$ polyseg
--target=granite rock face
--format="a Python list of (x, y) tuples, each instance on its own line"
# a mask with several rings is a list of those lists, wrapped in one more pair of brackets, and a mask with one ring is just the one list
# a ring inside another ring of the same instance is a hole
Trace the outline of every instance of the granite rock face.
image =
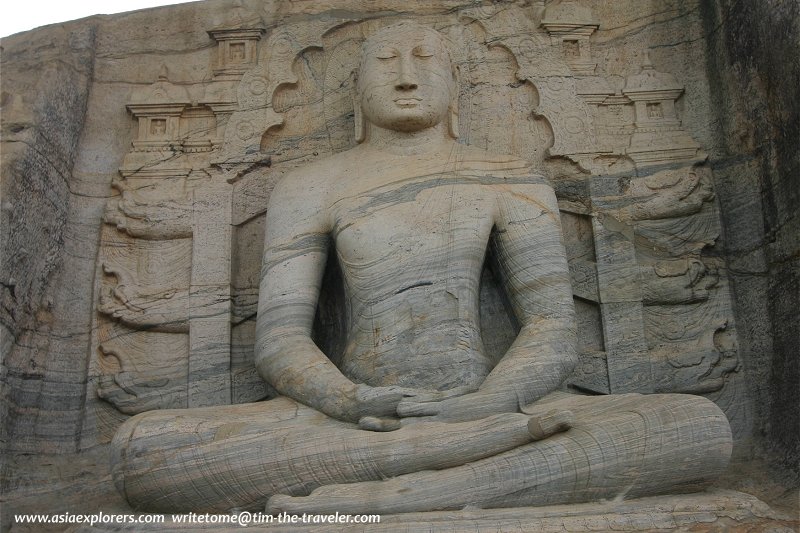
[[(776, 0), (767, 4), (667, 2), (657, 9), (639, 2), (572, 2), (480, 3), (446, 0), (408, 5), (387, 0), (365, 4), (343, 0), (326, 2), (206, 2), (83, 20), (8, 37), (2, 41), (2, 388), (3, 489), (22, 510), (50, 500), (43, 488), (49, 470), (20, 457), (33, 454), (43, 464), (102, 454), (115, 432), (130, 415), (158, 409), (231, 405), (271, 398), (276, 392), (258, 375), (254, 362), (256, 310), (268, 201), (276, 182), (296, 168), (353, 147), (358, 137), (353, 99), (358, 53), (364, 37), (402, 17), (437, 28), (453, 42), (453, 61), (457, 66), (459, 143), (530, 161), (556, 190), (577, 318), (579, 363), (566, 389), (600, 394), (674, 392), (705, 395), (725, 411), (734, 432), (734, 459), (743, 462), (758, 453), (789, 466), (785, 486), (797, 483), (798, 294), (797, 5)], [(315, 318), (314, 341), (335, 363), (346, 353), (340, 272), (330, 263)], [(480, 328), (487, 355), (503, 354), (518, 332), (491, 271), (481, 280)], [(102, 460), (79, 475), (68, 470), (63, 487), (90, 476), (95, 482), (82, 489), (116, 502), (106, 468)], [(93, 508), (76, 495), (54, 505), (68, 510)]]
[[(285, 175), (269, 196), (258, 299), (254, 360), (259, 376), (281, 395), (272, 401), (138, 413), (119, 428), (112, 442), (112, 474), (117, 488), (134, 508), (155, 511), (258, 511), (302, 513), (396, 514), (476, 507), (531, 507), (702, 490), (718, 479), (727, 466), (732, 446), (730, 423), (717, 405), (697, 395), (617, 393), (601, 395), (565, 394), (559, 391), (574, 370), (578, 359), (574, 296), (560, 224), (560, 209), (553, 188), (516, 155), (501, 155), (457, 142), (460, 133), (459, 72), (443, 34), (428, 26), (404, 20), (366, 34), (355, 72), (354, 124), (356, 147), (304, 165)], [(615, 202), (619, 223), (695, 213), (711, 195), (703, 175), (694, 166), (692, 171), (652, 175), (638, 188), (646, 198)], [(492, 277), (515, 325), (513, 343), (498, 354), (485, 351), (481, 315), (481, 280)], [(322, 351), (311, 338), (320, 293), (341, 288), (344, 296), (335, 309), (344, 317), (343, 353)], [(675, 283), (658, 283), (642, 293), (654, 304), (706, 301), (708, 288), (675, 293)], [(702, 276), (705, 264), (696, 258), (673, 269), (657, 264), (654, 278)], [(184, 331), (186, 320), (167, 321), (151, 307), (143, 313), (153, 329)], [(106, 296), (129, 306), (126, 291), (138, 276), (130, 273)], [(651, 67), (631, 83), (631, 89), (654, 91)], [(331, 287), (322, 283), (326, 264), (336, 265), (342, 281)], [(640, 294), (618, 283), (615, 297), (634, 305)], [(169, 119), (149, 119), (151, 136), (169, 131)], [(698, 190), (695, 202), (649, 192), (664, 188), (685, 199)], [(611, 304), (601, 284), (598, 298), (602, 307)], [(117, 229), (129, 229), (126, 219), (115, 219)], [(657, 128), (664, 117), (647, 115)], [(627, 330), (626, 324), (611, 324), (608, 329)]]
[(707, 41), (708, 74), (713, 96), (714, 123), (719, 125), (718, 139), (710, 158), (718, 162), (719, 198), (726, 239), (725, 252), (729, 262), (738, 320), (751, 325), (739, 336), (743, 351), (752, 355), (743, 358), (747, 371), (752, 373), (758, 386), (752, 388), (754, 403), (757, 407), (757, 429), (767, 438), (761, 441), (796, 479), (800, 462), (800, 395), (800, 359), (797, 354), (800, 343), (800, 256), (800, 215), (797, 208), (800, 194), (800, 155), (796, 148), (800, 142), (800, 111), (797, 106), (800, 76), (800, 8), (796, 3), (777, 1), (735, 7), (726, 2), (702, 9), (706, 28), (720, 27), (720, 31)]
[[(72, 31), (39, 32), (18, 49), (4, 50), (3, 63), (7, 78), (13, 79), (13, 87), (3, 82), (3, 191), (3, 336), (5, 405), (23, 406), (24, 413), (11, 408), (4, 417), (4, 436), (15, 448), (42, 451), (74, 451), (76, 444), (74, 426), (80, 425), (85, 399), (85, 346), (89, 333), (87, 315), (80, 319), (72, 295), (89, 306), (83, 311), (91, 313), (90, 301), (76, 293), (64, 277), (64, 272), (77, 267), (73, 262), (84, 253), (79, 251), (86, 242), (82, 236), (75, 240), (75, 221), (70, 210), (71, 201), (80, 201), (81, 191), (72, 178), (79, 155), (79, 146), (86, 115), (95, 59), (95, 29), (83, 26)], [(31, 425), (32, 416), (39, 421)]]

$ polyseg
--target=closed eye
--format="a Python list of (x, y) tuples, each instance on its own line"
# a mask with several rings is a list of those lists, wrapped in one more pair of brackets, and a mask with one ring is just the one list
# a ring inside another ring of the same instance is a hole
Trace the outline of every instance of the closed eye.
[(397, 55), (396, 53), (390, 50), (382, 50), (375, 54), (376, 59), (386, 60), (395, 58)]
[(424, 46), (419, 46), (414, 48), (412, 52), (414, 56), (422, 58), (428, 58), (433, 56), (434, 52), (431, 48)]

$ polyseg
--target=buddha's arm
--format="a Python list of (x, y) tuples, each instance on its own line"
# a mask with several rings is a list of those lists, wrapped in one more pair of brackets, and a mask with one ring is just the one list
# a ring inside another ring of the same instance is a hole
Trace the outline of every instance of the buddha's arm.
[(577, 361), (573, 303), (567, 263), (561, 237), (557, 202), (552, 189), (544, 184), (498, 185), (496, 214), (492, 250), (496, 269), (521, 328), (519, 334), (505, 355), (483, 382), (476, 392), (438, 402), (426, 402), (411, 398), (402, 401), (397, 411), (403, 417), (433, 417), (437, 419), (453, 421), (476, 419), (502, 412), (513, 412), (555, 390), (572, 371)]
[(574, 308), (567, 261), (562, 241), (558, 205), (552, 188), (544, 184), (508, 186), (499, 192), (495, 234), (492, 243), (496, 268), (521, 329), (515, 341), (481, 386), (479, 392), (497, 397), (497, 401), (518, 408), (537, 400), (556, 389), (569, 376), (577, 362)]
[(337, 419), (355, 422), (364, 416), (393, 416), (397, 405), (404, 394), (397, 388), (375, 388), (355, 384), (345, 377), (311, 339), (311, 331), (329, 245), (329, 224), (319, 184), (298, 186), (294, 180), (287, 179), (277, 186), (271, 197), (267, 216), (264, 254), (261, 273), (255, 351), (255, 362), (258, 373), (280, 393), (319, 410)]

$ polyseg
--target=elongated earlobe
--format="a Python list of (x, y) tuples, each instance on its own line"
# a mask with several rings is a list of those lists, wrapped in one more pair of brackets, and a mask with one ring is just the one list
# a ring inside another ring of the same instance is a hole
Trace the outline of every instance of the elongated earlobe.
[(457, 100), (451, 104), (449, 108), (448, 119), (448, 132), (453, 139), (458, 139), (459, 135), (459, 125), (458, 104)]
[(354, 119), (355, 139), (356, 143), (361, 143), (365, 140), (366, 132), (366, 126), (360, 104), (361, 98), (360, 92), (358, 89), (357, 78), (357, 74), (354, 72), (352, 76), (353, 98)]
[(454, 86), (454, 93), (451, 98), (451, 103), (448, 109), (448, 134), (454, 139), (458, 139), (459, 135), (459, 104), (460, 82), (460, 70), (458, 66), (454, 66), (453, 70)]
[(362, 113), (360, 108), (360, 104), (356, 102), (354, 107), (355, 133), (355, 141), (358, 143), (362, 143), (365, 139), (365, 126)]

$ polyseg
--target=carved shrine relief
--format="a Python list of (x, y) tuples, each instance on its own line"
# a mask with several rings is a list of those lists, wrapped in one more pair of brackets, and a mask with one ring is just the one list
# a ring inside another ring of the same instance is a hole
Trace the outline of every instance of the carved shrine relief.
[[(126, 416), (154, 409), (179, 408), (186, 407), (188, 362), (186, 355), (188, 350), (187, 336), (153, 332), (146, 334), (117, 331), (110, 327), (101, 335), (102, 341), (97, 347), (98, 356), (96, 362), (98, 373), (96, 380), (97, 395)], [(118, 418), (109, 413), (100, 412), (97, 416), (101, 420)]]
[(292, 24), (270, 34), (263, 46), (263, 60), (259, 68), (250, 69), (242, 77), (236, 89), (238, 107), (231, 117), (227, 128), (222, 149), (214, 161), (215, 165), (231, 173), (231, 181), (236, 181), (242, 171), (248, 172), (252, 165), (265, 165), (272, 160), (261, 150), (266, 134), (284, 125), (284, 114), (275, 110), (274, 99), (280, 87), (296, 86), (299, 80), (294, 70), (295, 61), (304, 50), (322, 47), (321, 36), (328, 29), (337, 24), (335, 20), (324, 20), (300, 24)]
[(166, 66), (162, 66), (157, 81), (145, 90), (135, 93), (132, 102), (128, 105), (128, 109), (138, 121), (137, 135), (133, 142), (133, 150), (137, 152), (168, 150), (180, 142), (180, 117), (185, 108), (190, 105), (190, 97), (186, 88), (174, 84), (169, 81)]
[[(560, 202), (583, 351), (580, 366), (571, 385), (600, 393), (632, 391), (710, 393), (730, 415), (735, 409), (741, 383), (734, 378), (738, 360), (725, 268), (717, 253), (710, 252), (720, 233), (713, 195), (713, 179), (699, 144), (683, 129), (675, 103), (683, 95), (683, 88), (672, 75), (658, 71), (645, 53), (644, 63), (619, 84), (603, 77), (603, 68), (591, 56), (591, 35), (601, 27), (589, 9), (572, 0), (534, 6), (523, 17), (512, 9), (482, 8), (469, 11), (469, 17), (486, 29), (486, 42), (511, 50), (518, 64), (517, 78), (531, 82), (539, 95), (535, 113), (544, 117), (552, 128), (554, 141), (544, 168), (565, 156), (581, 169), (565, 182), (555, 182)], [(548, 43), (524, 26), (538, 20), (550, 38)], [(552, 167), (556, 178), (562, 172), (563, 164)]]
[(213, 71), (215, 78), (220, 79), (239, 79), (246, 72), (257, 64), (257, 57), (258, 51), (257, 44), (265, 30), (261, 28), (246, 28), (244, 29), (222, 29), (208, 31), (209, 35), (217, 42), (218, 50)]
[[(154, 240), (134, 238), (107, 224), (101, 234), (100, 270), (97, 301), (97, 325), (93, 341), (96, 356), (95, 367), (97, 394), (123, 413), (132, 414), (152, 409), (186, 406), (188, 323), (187, 317), (191, 267), (191, 239)], [(101, 409), (97, 415), (99, 419), (115, 418)]]
[(546, 9), (541, 25), (548, 33), (553, 41), (554, 46), (562, 48), (564, 59), (576, 75), (593, 75), (598, 64), (592, 60), (590, 38), (600, 25), (595, 21), (591, 10), (574, 1), (563, 1)]
[[(535, 89), (538, 96), (538, 103), (532, 111), (533, 116), (545, 120), (550, 126), (553, 143), (547, 150), (550, 157), (564, 156), (569, 158), (588, 170), (593, 169), (595, 156), (601, 151), (596, 134), (595, 119), (590, 106), (579, 94), (578, 88), (583, 79), (575, 69), (583, 73), (593, 69), (585, 60), (590, 54), (589, 37), (597, 27), (591, 12), (583, 8), (578, 9), (578, 19), (568, 20), (577, 3), (567, 2), (574, 5), (563, 11), (556, 6), (523, 14), (516, 9), (497, 7), (492, 9), (484, 8), (463, 10), (461, 17), (476, 22), (486, 30), (486, 41), (489, 47), (500, 46), (510, 51), (516, 63), (516, 78), (523, 82), (529, 82)], [(578, 61), (568, 61), (564, 51), (578, 51)], [(547, 17), (547, 13), (554, 13), (555, 19), (542, 21), (542, 16)], [(579, 41), (577, 45), (573, 43), (564, 44), (564, 41)]]
[[(463, 142), (498, 143), (493, 151), (540, 155), (542, 171), (550, 176), (558, 194), (581, 337), (581, 364), (570, 385), (597, 393), (670, 391), (708, 394), (726, 409), (736, 404), (737, 347), (724, 263), (713, 250), (719, 233), (711, 173), (699, 144), (684, 130), (675, 103), (684, 93), (674, 76), (659, 72), (650, 61), (631, 66), (623, 85), (612, 82), (591, 50), (592, 37), (604, 28), (590, 10), (571, 0), (558, 3), (494, 4), (460, 10), (438, 26), (452, 39), (462, 82), (460, 116)], [(271, 393), (252, 365), (253, 338), (266, 204), (278, 178), (300, 162), (350, 147), (353, 142), (352, 70), (363, 38), (389, 21), (336, 19), (294, 23), (266, 32), (254, 18), (242, 15), (240, 21), (208, 32), (217, 45), (210, 54), (211, 73), (197, 102), (164, 72), (153, 86), (132, 96), (128, 110), (140, 126), (114, 186), (121, 194), (108, 202), (102, 248), (109, 257), (117, 246), (131, 247), (125, 258), (115, 262), (100, 258), (98, 304), (102, 396), (124, 413), (172, 406), (257, 401)], [(500, 351), (513, 334), (500, 304), (487, 295), (483, 309), (493, 315), (484, 332), (488, 350)], [(143, 259), (163, 244), (186, 251), (157, 282), (140, 273)], [(336, 317), (321, 304), (317, 326), (335, 328)], [(184, 387), (159, 386), (158, 372), (184, 380)], [(113, 347), (112, 340), (131, 337), (137, 342)]]
[(700, 150), (700, 145), (683, 130), (675, 108), (675, 102), (683, 92), (683, 87), (679, 85), (673, 76), (656, 71), (646, 50), (645, 59), (640, 73), (627, 77), (623, 93), (634, 103), (635, 113), (635, 129), (626, 153), (638, 164), (688, 160), (705, 157)]
[[(96, 359), (94, 371), (98, 394), (122, 413), (129, 414), (160, 408), (229, 403), (230, 329), (230, 229), (230, 186), (209, 162), (219, 147), (228, 116), (236, 106), (227, 86), (191, 88), (193, 94), (203, 94), (202, 99), (191, 98), (189, 86), (171, 81), (164, 66), (154, 84), (134, 91), (127, 108), (137, 125), (129, 152), (124, 157), (113, 186), (120, 194), (106, 202), (98, 268), (97, 306), (97, 330), (93, 340)], [(109, 418), (100, 411), (97, 418)]]
[(164, 241), (130, 239), (122, 239), (107, 249), (102, 264), (103, 275), (97, 307), (99, 312), (129, 327), (151, 331), (188, 332), (188, 317), (187, 308), (190, 282), (191, 262), (191, 239)]
[(208, 35), (217, 42), (216, 53), (212, 55), (212, 62), (211, 69), (215, 80), (240, 80), (243, 74), (258, 65), (258, 42), (266, 31), (262, 26), (262, 22), (260, 18), (245, 8), (240, 1), (237, 1), (233, 8), (229, 10), (225, 20), (216, 28), (208, 31)]

